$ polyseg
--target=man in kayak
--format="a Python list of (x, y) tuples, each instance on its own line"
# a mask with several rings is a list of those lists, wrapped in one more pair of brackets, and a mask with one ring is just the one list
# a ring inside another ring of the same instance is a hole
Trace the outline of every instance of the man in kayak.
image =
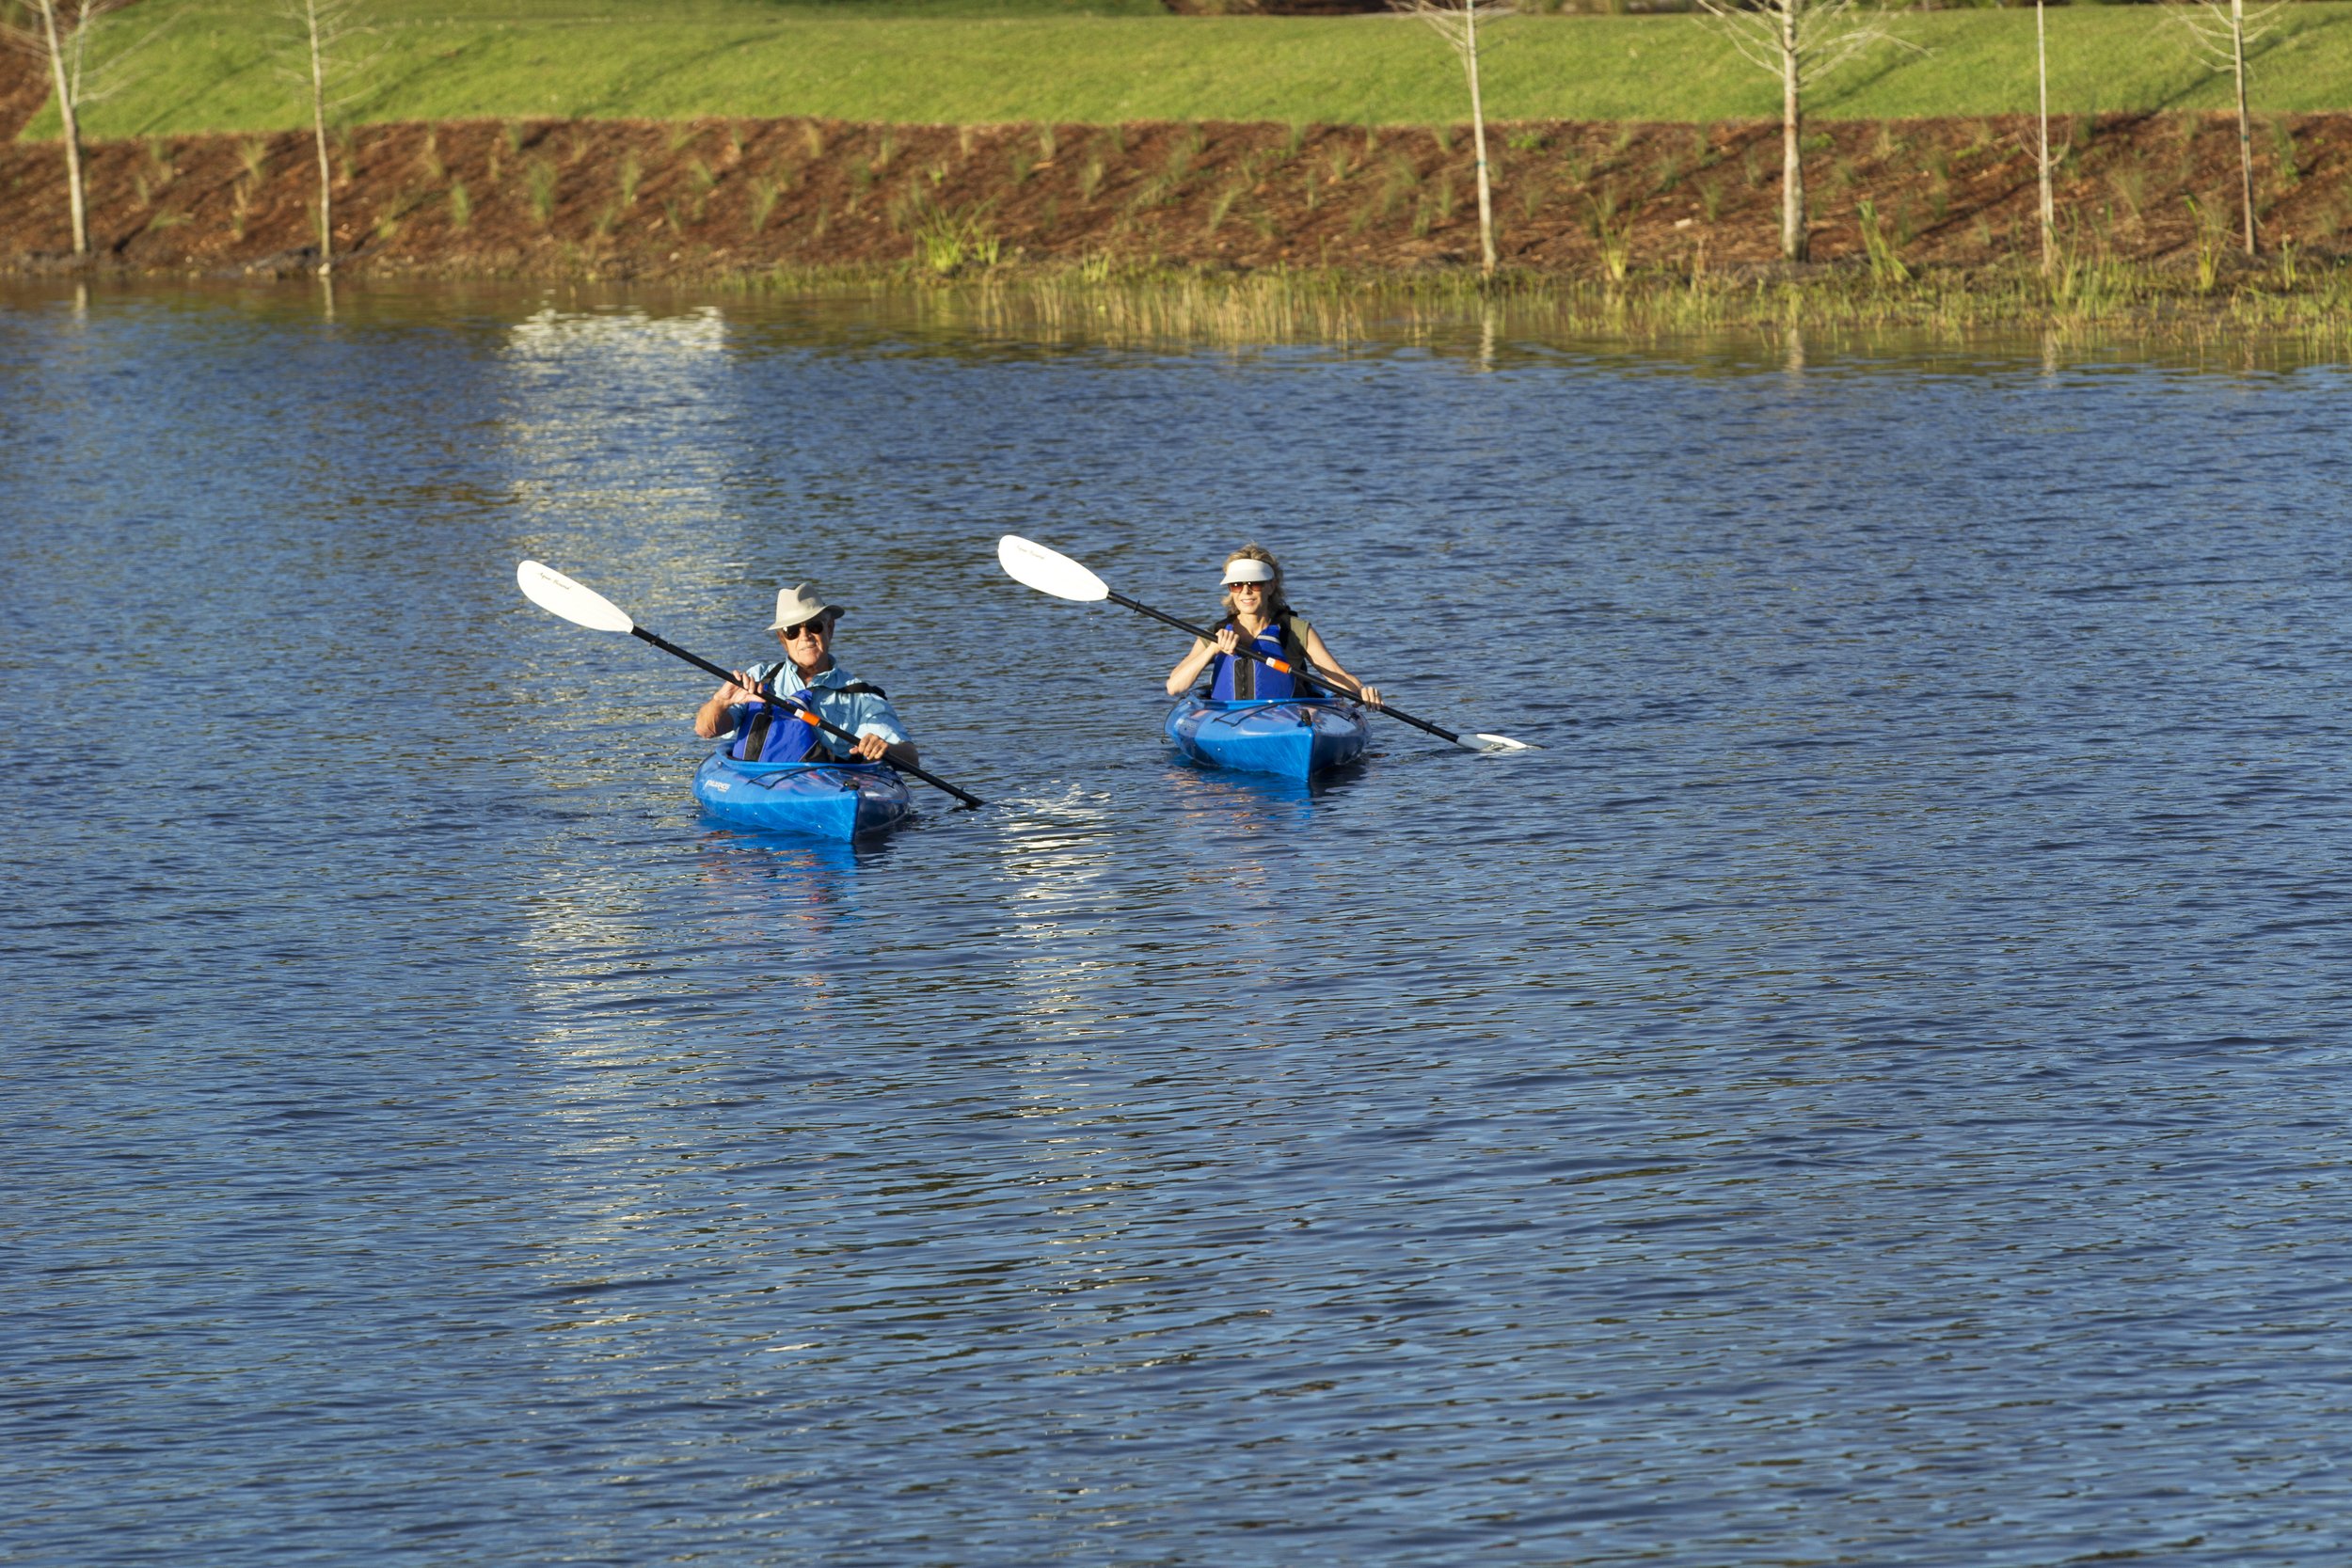
[[(1346, 673), (1309, 623), (1291, 609), (1283, 594), (1280, 569), (1271, 553), (1252, 544), (1233, 553), (1224, 564), (1222, 619), (1215, 642), (1199, 640), (1168, 675), (1165, 689), (1170, 696), (1183, 695), (1206, 668), (1212, 674), (1204, 695), (1215, 701), (1269, 700), (1329, 695), (1349, 696), (1374, 706), (1380, 705), (1378, 690)], [(1236, 656), (1246, 642), (1261, 657), (1280, 659), (1311, 677), (1309, 683), (1294, 682), (1293, 675)]]
[[(917, 752), (882, 689), (852, 679), (832, 657), (833, 633), (843, 608), (824, 601), (808, 582), (779, 593), (772, 627), (787, 658), (736, 673), (732, 682), (722, 686), (695, 712), (694, 733), (710, 739), (733, 731), (739, 736), (729, 754), (766, 762), (851, 760), (919, 767)], [(814, 708), (821, 717), (859, 736), (854, 746), (762, 701), (757, 688), (763, 680), (771, 681), (778, 696)]]

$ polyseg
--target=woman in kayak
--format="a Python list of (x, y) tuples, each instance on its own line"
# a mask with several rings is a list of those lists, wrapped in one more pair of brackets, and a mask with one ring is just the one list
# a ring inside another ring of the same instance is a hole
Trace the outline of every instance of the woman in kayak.
[[(882, 689), (853, 680), (832, 656), (833, 631), (844, 610), (824, 601), (809, 583), (778, 593), (776, 617), (771, 626), (787, 658), (736, 673), (732, 682), (720, 687), (696, 711), (693, 729), (703, 738), (715, 738), (733, 730), (739, 737), (728, 752), (747, 760), (773, 762), (850, 760), (920, 766), (917, 752)], [(795, 699), (858, 737), (853, 746), (762, 700), (757, 687), (768, 679), (780, 698)]]
[[(1223, 613), (1215, 642), (1198, 639), (1168, 676), (1165, 687), (1170, 696), (1182, 695), (1207, 669), (1211, 673), (1205, 696), (1217, 701), (1278, 699), (1337, 694), (1379, 706), (1378, 689), (1356, 679), (1343, 669), (1308, 621), (1291, 609), (1283, 594), (1280, 569), (1271, 553), (1252, 544), (1235, 552), (1225, 562)], [(1246, 642), (1262, 657), (1280, 659), (1311, 678), (1302, 684), (1290, 674), (1235, 656)]]

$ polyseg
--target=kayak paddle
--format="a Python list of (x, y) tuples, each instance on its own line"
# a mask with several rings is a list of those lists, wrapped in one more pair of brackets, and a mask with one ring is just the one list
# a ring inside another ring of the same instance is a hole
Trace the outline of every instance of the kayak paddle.
[[(593, 630), (628, 633), (712, 674), (732, 685), (736, 674), (635, 625), (631, 617), (615, 604), (566, 576), (532, 560), (519, 562), (516, 578), (522, 593), (534, 604), (555, 615)], [(771, 702), (826, 732), (853, 742), (861, 737), (813, 711), (776, 695), (767, 683), (763, 683), (763, 692)], [(983, 801), (916, 766), (896, 762), (889, 764), (953, 796), (968, 808), (979, 807)]]
[[(1097, 575), (1074, 560), (1017, 535), (1002, 536), (997, 549), (1001, 565), (1016, 580), (1041, 593), (1080, 603), (1107, 600), (1214, 643), (1215, 634), (1110, 590)], [(1460, 735), (1382, 704), (1373, 709), (1474, 752), (1494, 752), (1535, 749), (1532, 744), (1496, 734)], [(1327, 690), (1339, 691), (1337, 687), (1292, 668), (1287, 661), (1268, 657), (1243, 647), (1239, 655)]]

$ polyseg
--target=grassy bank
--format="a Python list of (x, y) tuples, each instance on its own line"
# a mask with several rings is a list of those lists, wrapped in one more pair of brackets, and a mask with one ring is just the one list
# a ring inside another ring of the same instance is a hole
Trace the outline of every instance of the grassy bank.
[[(1029, 121), (1102, 124), (1151, 119), (1431, 126), (1465, 119), (1458, 73), (1434, 36), (1407, 19), (1183, 18), (1162, 14), (1145, 0), (1087, 0), (1082, 8), (1043, 0), (929, 0), (924, 15), (848, 5), (781, 7), (763, 0), (608, 0), (595, 10), (548, 0), (462, 7), (450, 0), (381, 0), (368, 8), (371, 31), (344, 51), (357, 63), (338, 87), (343, 123), (501, 119), (688, 119), (798, 116), (922, 124)], [(1775, 116), (1778, 88), (1694, 17), (1525, 17), (1499, 24), (1488, 69), (1488, 111), (1495, 120), (1578, 119), (1704, 122)], [(89, 135), (101, 138), (294, 128), (304, 114), (292, 30), (273, 7), (242, 0), (149, 0), (109, 22), (100, 51), (124, 54), (108, 97), (88, 111)], [(1967, 10), (1890, 14), (1888, 29), (1924, 53), (1883, 44), (1824, 82), (1811, 101), (1820, 115), (1849, 119), (2022, 113), (2033, 106), (2033, 18), (2028, 10)], [(2227, 106), (2227, 81), (2196, 58), (2178, 22), (2155, 7), (2066, 7), (2049, 12), (2054, 108), (2111, 113)], [(2267, 112), (2352, 109), (2352, 3), (2285, 7), (2254, 63), (2253, 98)], [(54, 136), (55, 112), (43, 111), (24, 135)]]
[[(796, 119), (472, 121), (347, 127), (332, 138), (337, 258), (344, 267), (481, 276), (718, 277), (805, 268), (915, 268), (942, 277), (1040, 266), (1448, 274), (1474, 266), (1479, 247), (1470, 138), (1436, 130), (1267, 124), (930, 127)], [(1776, 261), (1779, 136), (1771, 124), (1662, 125), (1585, 122), (1522, 123), (1490, 148), (1504, 265), (1524, 274), (1624, 282), (1631, 275), (1745, 277)], [(1919, 274), (1973, 277), (2039, 252), (2029, 122), (2014, 118), (1825, 123), (1809, 147), (1813, 256), (1864, 264), (1883, 283)], [(316, 242), (316, 160), (301, 132), (94, 143), (87, 159), (93, 239), (103, 264), (151, 272), (296, 268)], [(2228, 117), (2179, 114), (2060, 119), (2057, 198), (2063, 261), (2139, 266), (2201, 297), (2228, 293), (2241, 265), (2233, 232), (2238, 143)], [(2352, 253), (2352, 115), (2265, 119), (2255, 152), (2257, 220), (2275, 263), (2313, 277)], [(66, 248), (64, 171), (53, 147), (0, 148), (0, 257), (52, 258)]]

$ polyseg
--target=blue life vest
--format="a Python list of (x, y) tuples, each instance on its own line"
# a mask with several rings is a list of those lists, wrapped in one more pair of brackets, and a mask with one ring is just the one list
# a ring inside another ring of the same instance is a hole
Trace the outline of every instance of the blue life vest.
[(803, 719), (791, 715), (791, 711), (767, 703), (744, 704), (735, 737), (726, 754), (738, 760), (770, 763), (788, 763), (808, 760), (823, 760), (825, 755), (819, 732)]
[[(1292, 674), (1249, 660), (1218, 653), (1209, 666), (1208, 697), (1214, 701), (1277, 700), (1323, 694), (1317, 689), (1294, 679)], [(1309, 664), (1302, 639), (1295, 631), (1296, 617), (1285, 607), (1257, 634), (1249, 645), (1263, 657), (1281, 659), (1302, 672)], [(1240, 628), (1231, 616), (1219, 627)]]

